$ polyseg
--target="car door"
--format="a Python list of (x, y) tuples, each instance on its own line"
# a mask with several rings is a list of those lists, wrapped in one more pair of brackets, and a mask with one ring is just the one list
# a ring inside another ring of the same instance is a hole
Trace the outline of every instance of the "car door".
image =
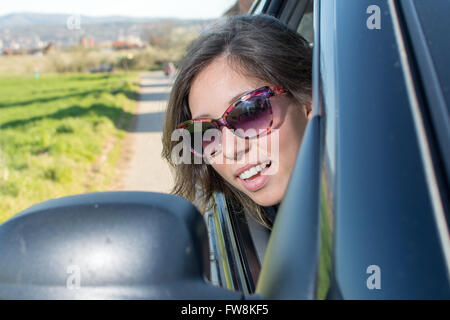
[[(448, 134), (442, 133), (445, 126), (434, 114), (449, 115), (435, 109), (427, 82), (434, 74), (429, 65), (422, 63), (417, 48), (417, 21), (412, 21), (419, 5), (412, 8), (403, 2), (354, 0), (344, 1), (316, 1), (314, 3), (314, 117), (308, 125), (296, 165), (285, 197), (280, 207), (270, 240), (256, 291), (265, 298), (286, 299), (342, 298), (347, 299), (448, 299), (450, 295), (449, 273), (448, 194), (447, 162), (442, 145), (448, 145)], [(288, 1), (267, 1), (255, 4), (254, 8), (289, 22), (298, 6), (308, 5)], [(448, 82), (443, 84), (441, 76), (438, 89), (448, 88)]]

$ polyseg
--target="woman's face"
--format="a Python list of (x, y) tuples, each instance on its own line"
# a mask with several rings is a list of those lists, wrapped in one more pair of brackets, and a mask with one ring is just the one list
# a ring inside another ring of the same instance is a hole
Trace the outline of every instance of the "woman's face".
[[(245, 140), (236, 136), (227, 128), (222, 128), (222, 145), (219, 153), (210, 160), (213, 167), (217, 173), (233, 186), (246, 194), (259, 205), (268, 206), (279, 203), (285, 194), (290, 176), (294, 166), (304, 130), (311, 112), (305, 108), (296, 104), (286, 95), (280, 95), (269, 98), (273, 111), (274, 122), (270, 133), (259, 137)], [(275, 86), (279, 84), (272, 84), (244, 76), (234, 70), (229, 66), (226, 57), (219, 57), (201, 71), (193, 81), (189, 96), (189, 106), (193, 118), (203, 117), (212, 118), (217, 118), (221, 117), (230, 104), (244, 94), (264, 86)]]

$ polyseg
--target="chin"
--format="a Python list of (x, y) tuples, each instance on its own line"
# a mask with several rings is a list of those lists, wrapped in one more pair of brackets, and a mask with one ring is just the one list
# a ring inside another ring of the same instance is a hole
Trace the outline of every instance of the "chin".
[(267, 207), (268, 206), (272, 206), (280, 203), (283, 197), (283, 195), (274, 194), (272, 193), (269, 195), (268, 196), (266, 192), (265, 194), (258, 195), (257, 197), (251, 197), (254, 202), (261, 206)]

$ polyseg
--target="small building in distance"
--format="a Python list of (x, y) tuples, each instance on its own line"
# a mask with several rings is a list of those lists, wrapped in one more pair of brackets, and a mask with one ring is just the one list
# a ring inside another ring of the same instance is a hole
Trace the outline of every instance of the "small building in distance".
[(40, 48), (18, 49), (4, 48), (1, 52), (2, 55), (31, 55), (40, 56), (48, 54), (54, 47), (54, 44), (51, 42), (44, 47)]
[(92, 37), (82, 37), (80, 40), (80, 45), (84, 48), (93, 48), (95, 44), (94, 42), (94, 38)]
[(116, 50), (133, 49), (138, 48), (138, 45), (134, 43), (129, 43), (125, 41), (119, 40), (117, 40), (112, 43), (112, 47), (115, 51)]

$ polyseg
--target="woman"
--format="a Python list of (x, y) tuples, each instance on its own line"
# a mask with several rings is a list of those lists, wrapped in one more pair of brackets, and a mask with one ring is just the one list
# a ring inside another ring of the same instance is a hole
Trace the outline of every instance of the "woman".
[[(174, 83), (169, 100), (163, 132), (163, 155), (175, 169), (175, 184), (173, 192), (199, 205), (205, 211), (214, 192), (222, 192), (228, 201), (249, 214), (267, 228), (271, 228), (274, 218), (269, 209), (276, 208), (284, 196), (300, 145), (305, 127), (311, 115), (311, 82), (312, 56), (310, 47), (305, 40), (276, 19), (266, 15), (253, 16), (236, 16), (217, 26), (210, 32), (201, 36), (189, 49)], [(173, 157), (173, 151), (179, 141), (173, 141), (173, 133), (178, 129), (187, 131), (193, 139), (188, 143), (193, 157), (202, 159), (201, 163), (178, 163)], [(209, 129), (216, 129), (220, 134), (204, 139)], [(199, 148), (193, 141), (198, 135), (204, 135)]]

